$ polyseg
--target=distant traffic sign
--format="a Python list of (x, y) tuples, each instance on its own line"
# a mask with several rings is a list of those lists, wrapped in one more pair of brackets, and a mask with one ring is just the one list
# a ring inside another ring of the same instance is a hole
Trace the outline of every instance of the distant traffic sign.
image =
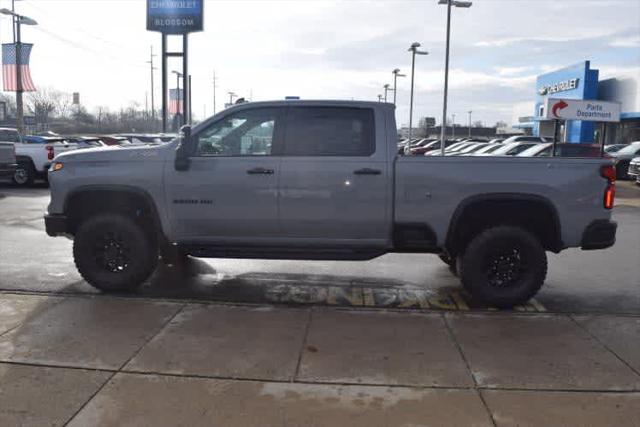
[(152, 31), (157, 31), (168, 34), (185, 34), (203, 30), (203, 6), (204, 0), (147, 0), (147, 30)]
[(605, 102), (593, 100), (584, 100), (566, 99), (548, 98), (546, 102), (545, 111), (545, 118), (555, 120), (574, 120), (604, 122), (620, 122), (620, 104), (612, 102)]

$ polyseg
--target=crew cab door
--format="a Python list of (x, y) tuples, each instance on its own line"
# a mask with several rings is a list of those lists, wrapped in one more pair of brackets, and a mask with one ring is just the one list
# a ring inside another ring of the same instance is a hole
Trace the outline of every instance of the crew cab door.
[(389, 199), (391, 180), (385, 149), (384, 117), (371, 108), (296, 106), (290, 106), (287, 113), (285, 137), (280, 175), (280, 220), (284, 238), (310, 245), (385, 247), (390, 240), (390, 203)]
[(165, 185), (167, 195), (166, 202), (170, 212), (173, 232), (178, 242), (231, 243), (241, 244), (259, 242), (268, 243), (279, 235), (277, 197), (277, 185), (280, 158), (275, 156), (278, 144), (283, 110), (279, 108), (252, 108), (236, 111), (200, 130), (192, 136), (196, 148), (187, 171), (177, 171), (168, 164)]

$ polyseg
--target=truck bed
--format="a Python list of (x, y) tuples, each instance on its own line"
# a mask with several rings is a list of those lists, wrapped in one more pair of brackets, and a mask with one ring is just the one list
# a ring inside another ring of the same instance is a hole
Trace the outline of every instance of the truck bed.
[(608, 219), (611, 213), (603, 207), (603, 196), (607, 183), (600, 175), (601, 165), (612, 164), (610, 160), (599, 158), (536, 158), (514, 157), (459, 157), (413, 156), (409, 157), (398, 157), (395, 162), (395, 205), (394, 220), (396, 224), (415, 224), (426, 223), (435, 234), (438, 246), (442, 246), (451, 221), (460, 205), (480, 198), (493, 196), (508, 198), (510, 194), (529, 195), (533, 198), (545, 199), (556, 212), (560, 223), (568, 226), (561, 229), (562, 242), (567, 246), (579, 246), (583, 230), (595, 219)]

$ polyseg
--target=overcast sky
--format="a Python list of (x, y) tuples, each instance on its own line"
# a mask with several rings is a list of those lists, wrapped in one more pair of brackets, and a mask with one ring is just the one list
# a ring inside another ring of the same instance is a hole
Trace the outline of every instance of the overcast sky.
[[(212, 114), (212, 78), (214, 68), (219, 78), (217, 106), (220, 110), (230, 91), (258, 100), (281, 99), (290, 94), (306, 98), (376, 100), (385, 83), (393, 83), (391, 71), (397, 67), (409, 75), (411, 61), (407, 48), (416, 40), (431, 54), (417, 57), (414, 121), (423, 116), (441, 117), (446, 9), (434, 0), (395, 1), (223, 1), (205, 0), (205, 31), (190, 35), (190, 71), (193, 77), (193, 108), (195, 117)], [(467, 110), (473, 110), (473, 118), (493, 125), (498, 119), (512, 122), (519, 115), (532, 115), (536, 75), (589, 58), (602, 77), (640, 75), (640, 0), (475, 0), (472, 8), (453, 10), (449, 111), (457, 114), (456, 122), (467, 122)], [(146, 0), (16, 0), (16, 11), (38, 20), (38, 27), (23, 27), (23, 41), (35, 43), (31, 61), (34, 84), (81, 94), (81, 101), (90, 109), (103, 105), (115, 109), (136, 102), (143, 106), (150, 89), (149, 46), (160, 52), (160, 34), (146, 31)], [(409, 77), (398, 80), (398, 124), (408, 123)], [(1, 42), (11, 41), (10, 19), (3, 17), (0, 21)], [(156, 102), (159, 107), (160, 69), (156, 73)], [(0, 0), (0, 7), (10, 7), (10, 0)], [(178, 60), (170, 65), (178, 69)]]

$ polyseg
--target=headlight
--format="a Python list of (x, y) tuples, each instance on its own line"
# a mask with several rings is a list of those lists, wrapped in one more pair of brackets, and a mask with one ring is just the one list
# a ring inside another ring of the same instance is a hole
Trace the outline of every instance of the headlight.
[(59, 162), (54, 162), (50, 167), (49, 172), (53, 172), (57, 171), (62, 170), (64, 166), (63, 163)]

